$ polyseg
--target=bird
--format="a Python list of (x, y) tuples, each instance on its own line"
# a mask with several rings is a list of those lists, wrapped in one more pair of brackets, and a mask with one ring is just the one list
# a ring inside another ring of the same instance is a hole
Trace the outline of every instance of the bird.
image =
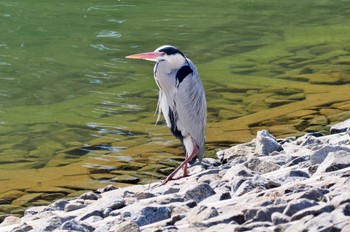
[[(155, 81), (159, 89), (158, 101), (156, 110), (157, 116), (156, 125), (159, 120), (162, 113), (167, 125), (175, 137), (179, 139), (184, 148), (186, 155), (185, 159), (171, 174), (167, 176), (163, 183), (164, 184), (171, 180), (173, 180), (188, 176), (188, 163), (192, 164), (198, 157), (199, 164), (202, 161), (205, 149), (205, 134), (207, 111), (207, 106), (205, 92), (197, 70), (193, 62), (184, 55), (180, 50), (173, 46), (169, 45), (164, 45), (151, 52), (142, 53), (125, 56), (129, 59), (140, 59), (155, 62), (153, 71)], [(183, 176), (174, 178), (183, 167)]]

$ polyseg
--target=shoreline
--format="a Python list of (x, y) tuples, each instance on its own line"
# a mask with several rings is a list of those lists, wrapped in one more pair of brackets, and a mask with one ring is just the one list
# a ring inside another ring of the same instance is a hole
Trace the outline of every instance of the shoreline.
[(350, 229), (350, 119), (332, 126), (330, 136), (319, 133), (310, 133), (297, 138), (290, 137), (278, 141), (266, 130), (258, 131), (256, 138), (247, 143), (240, 144), (218, 152), (218, 159), (205, 158), (202, 164), (193, 165), (190, 169), (191, 176), (170, 182), (165, 185), (151, 188), (147, 185), (137, 185), (120, 188), (110, 186), (67, 200), (59, 200), (47, 206), (32, 207), (26, 210), (23, 217), (8, 216), (0, 225), (0, 231), (108, 231), (242, 231), (256, 229), (267, 231), (301, 231), (305, 229), (324, 230), (333, 229), (346, 231)]

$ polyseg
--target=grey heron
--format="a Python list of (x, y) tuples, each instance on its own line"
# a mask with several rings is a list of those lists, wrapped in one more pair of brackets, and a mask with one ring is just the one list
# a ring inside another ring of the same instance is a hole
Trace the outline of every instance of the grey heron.
[(183, 177), (188, 176), (187, 164), (197, 157), (200, 163), (204, 155), (205, 145), (205, 133), (207, 109), (205, 93), (195, 65), (180, 51), (175, 46), (165, 45), (158, 48), (153, 52), (149, 52), (131, 55), (125, 57), (132, 59), (142, 59), (155, 62), (154, 71), (155, 82), (159, 88), (159, 94), (157, 108), (157, 123), (159, 120), (161, 112), (162, 113), (168, 126), (175, 137), (179, 139), (184, 147), (186, 152), (186, 159), (165, 179), (164, 184), (173, 179), (180, 169), (184, 168)]

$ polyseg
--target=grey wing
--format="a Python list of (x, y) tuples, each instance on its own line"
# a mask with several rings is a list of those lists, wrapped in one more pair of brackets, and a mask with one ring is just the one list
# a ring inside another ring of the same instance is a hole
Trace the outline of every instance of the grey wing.
[(189, 65), (193, 71), (193, 72), (186, 76), (178, 86), (176, 93), (174, 97), (176, 103), (174, 107), (177, 115), (177, 127), (181, 132), (184, 137), (190, 135), (195, 141), (199, 147), (199, 152), (198, 157), (201, 162), (204, 153), (205, 145), (205, 135), (206, 119), (207, 111), (206, 100), (204, 90), (199, 76), (195, 66), (189, 59), (188, 61)]

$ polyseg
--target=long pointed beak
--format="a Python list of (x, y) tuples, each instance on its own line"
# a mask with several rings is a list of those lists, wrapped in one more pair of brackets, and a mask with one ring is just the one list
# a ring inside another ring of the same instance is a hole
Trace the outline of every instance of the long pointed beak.
[(162, 52), (147, 52), (145, 53), (135, 54), (127, 56), (126, 57), (126, 58), (133, 59), (142, 59), (152, 61), (156, 61), (159, 59), (156, 59), (162, 55)]

